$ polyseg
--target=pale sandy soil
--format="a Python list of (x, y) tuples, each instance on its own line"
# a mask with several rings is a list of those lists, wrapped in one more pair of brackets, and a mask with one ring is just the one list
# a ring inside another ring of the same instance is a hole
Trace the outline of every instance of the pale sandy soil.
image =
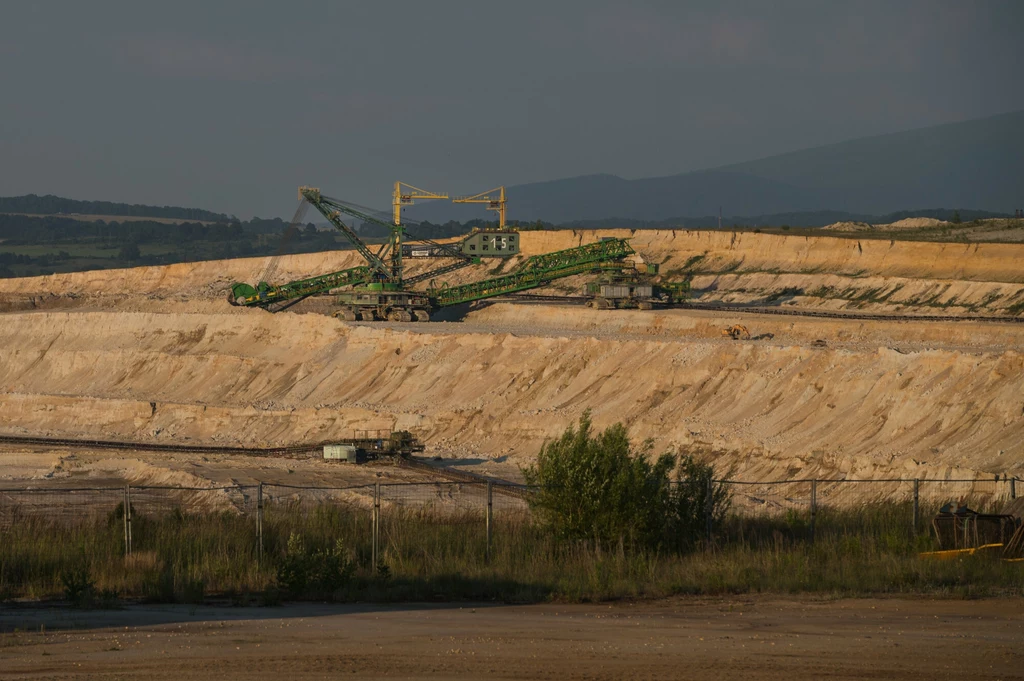
[[(230, 307), (222, 297), (231, 281), (249, 279), (266, 264), (259, 258), (0, 280), (1, 342), (6, 351), (0, 366), (0, 432), (15, 434), (255, 446), (328, 440), (349, 436), (354, 429), (409, 428), (426, 442), (428, 455), (471, 460), (493, 474), (509, 477), (532, 460), (541, 445), (590, 408), (598, 428), (621, 420), (637, 439), (652, 437), (657, 450), (692, 451), (745, 479), (792, 477), (967, 477), (1024, 473), (1024, 325), (1012, 323), (834, 320), (692, 311), (596, 311), (574, 306), (497, 304), (457, 312), (445, 320), (423, 324), (347, 324), (322, 314), (279, 313)], [(632, 237), (634, 248), (668, 274), (692, 270), (700, 299), (907, 314), (1006, 314), (1024, 301), (1024, 245), (933, 243), (720, 232), (607, 230), (523, 233), (524, 255), (554, 251), (606, 236)], [(141, 455), (129, 461), (100, 454), (73, 474), (131, 482), (225, 479), (225, 474)], [(354, 265), (351, 251), (283, 257), (278, 271), (286, 280)], [(2, 479), (59, 482), (73, 464), (32, 465), (24, 475), (7, 453)], [(735, 342), (721, 337), (723, 327), (743, 323), (761, 340)], [(458, 272), (453, 281), (482, 277), (494, 263)], [(272, 474), (240, 463), (238, 480)], [(284, 474), (315, 481), (321, 474), (311, 470)]]
[(637, 604), (500, 606), (487, 604), (372, 606), (300, 605), (266, 609), (174, 606), (133, 606), (120, 611), (84, 612), (49, 609), (0, 609), (0, 679), (305, 679), (338, 678), (469, 679), (775, 679), (788, 681), (828, 679), (917, 679), (923, 681), (1024, 678), (1020, 645), (1024, 637), (1024, 601), (1018, 598), (967, 601), (782, 599), (759, 597), (718, 600), (679, 599)]
[(0, 470), (0, 488), (20, 487), (75, 488), (134, 486), (205, 488), (240, 485), (249, 486), (257, 483), (318, 487), (422, 482), (435, 479), (415, 470), (400, 467), (385, 461), (356, 466), (327, 461), (312, 454), (294, 458), (155, 452), (123, 452), (5, 445)]
[(868, 238), (879, 238), (892, 235), (908, 238), (937, 241), (999, 242), (1019, 243), (1024, 241), (1024, 220), (1017, 218), (996, 218), (965, 222), (956, 224), (931, 218), (919, 217), (900, 220), (892, 223), (872, 224), (861, 222), (842, 222), (834, 223), (823, 228), (825, 234), (832, 232), (862, 234)]
[[(472, 312), (465, 322), (394, 325), (347, 324), (324, 316), (284, 313), (194, 314), (40, 312), (5, 315), (0, 340), (9, 351), (0, 367), (0, 397), (6, 433), (259, 446), (338, 439), (359, 428), (411, 429), (426, 441), (429, 454), (528, 463), (546, 438), (554, 437), (589, 407), (599, 428), (620, 420), (639, 438), (652, 437), (658, 449), (684, 448), (707, 455), (746, 479), (784, 476), (915, 477), (972, 477), (978, 473), (1022, 472), (1024, 421), (1020, 408), (1024, 370), (1017, 325), (974, 322), (939, 324), (814, 320), (722, 315), (684, 311), (646, 312), (503, 305)], [(721, 337), (721, 328), (736, 321), (746, 323), (754, 334), (775, 333), (773, 340), (735, 342)]]
[(839, 231), (886, 231), (905, 230), (949, 226), (951, 223), (933, 218), (923, 217), (906, 218), (892, 223), (869, 224), (862, 222), (842, 222), (834, 223), (825, 227), (826, 230)]
[[(648, 261), (659, 263), (663, 274), (671, 279), (689, 271), (700, 275), (694, 283), (701, 300), (766, 301), (789, 295), (793, 286), (806, 290), (801, 306), (858, 309), (886, 309), (898, 301), (904, 308), (924, 304), (941, 306), (953, 314), (965, 312), (1003, 314), (1015, 304), (1024, 302), (1024, 244), (907, 242), (891, 240), (793, 236), (705, 231), (631, 230), (563, 231), (524, 233), (522, 237), (523, 256), (506, 261), (500, 271), (511, 270), (523, 257), (577, 246), (607, 236), (630, 238), (633, 248)], [(223, 304), (230, 284), (237, 281), (252, 282), (265, 268), (268, 258), (250, 258), (0, 280), (0, 310), (77, 308), (130, 311), (214, 311), (230, 314)], [(276, 275), (282, 282), (330, 272), (358, 265), (358, 255), (349, 250), (281, 257)], [(490, 261), (441, 277), (445, 282), (454, 283), (490, 277), (497, 263)], [(410, 276), (425, 271), (431, 264), (414, 260), (409, 263)], [(809, 293), (824, 285), (838, 293), (815, 296)], [(900, 294), (892, 302), (885, 296), (894, 289)]]

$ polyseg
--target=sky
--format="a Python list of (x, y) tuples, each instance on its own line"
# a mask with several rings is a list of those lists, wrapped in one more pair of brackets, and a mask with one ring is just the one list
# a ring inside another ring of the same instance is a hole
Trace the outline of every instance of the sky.
[(495, 187), (599, 173), (632, 178), (677, 174), (852, 139), (1024, 109), (1024, 3), (1018, 0), (842, 2), (604, 2), (600, 0), (375, 2), (290, 1), (34, 2), (4, 4), (0, 17), (0, 196), (49, 193), (71, 198), (196, 207), (248, 217), (291, 216), (298, 185), (318, 186), (328, 195), (387, 210), (396, 179), (433, 191), (467, 195)]

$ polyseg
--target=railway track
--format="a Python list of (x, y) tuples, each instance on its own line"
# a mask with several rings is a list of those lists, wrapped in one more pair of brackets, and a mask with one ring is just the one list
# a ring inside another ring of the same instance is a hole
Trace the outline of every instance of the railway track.
[[(788, 308), (731, 304), (677, 303), (669, 305), (661, 305), (658, 309), (679, 309), (735, 313), (776, 315), (844, 320), (889, 321), (958, 322), (984, 322), (1024, 324), (1024, 316), (996, 316), (912, 315), (904, 315), (816, 310), (804, 308)], [(569, 296), (522, 294), (496, 297), (487, 302), (508, 302), (512, 303), (527, 302), (584, 305), (591, 299), (586, 296)]]

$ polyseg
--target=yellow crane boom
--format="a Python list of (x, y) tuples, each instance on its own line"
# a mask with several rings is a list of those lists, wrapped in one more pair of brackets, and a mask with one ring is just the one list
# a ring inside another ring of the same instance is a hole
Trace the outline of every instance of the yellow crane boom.
[(395, 225), (401, 225), (401, 210), (403, 206), (413, 205), (416, 200), (449, 199), (448, 193), (439, 193), (431, 192), (417, 188), (402, 182), (396, 181), (394, 186), (393, 195), (393, 220)]
[(457, 197), (452, 200), (453, 203), (476, 203), (487, 204), (487, 209), (497, 211), (499, 218), (499, 228), (504, 229), (506, 225), (506, 206), (505, 187), (502, 186), (497, 188), (471, 196)]

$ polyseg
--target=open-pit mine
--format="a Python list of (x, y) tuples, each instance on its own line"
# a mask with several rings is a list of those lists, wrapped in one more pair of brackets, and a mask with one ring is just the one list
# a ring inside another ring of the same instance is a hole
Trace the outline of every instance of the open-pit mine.
[[(908, 242), (850, 236), (794, 236), (722, 231), (522, 231), (517, 254), (497, 261), (478, 260), (437, 278), (452, 286), (513, 272), (535, 256), (623, 238), (642, 261), (657, 264), (657, 281), (687, 278), (688, 303), (644, 309), (599, 309), (567, 303), (586, 287), (587, 275), (566, 276), (537, 287), (526, 301), (507, 296), (445, 308), (426, 321), (348, 321), (330, 316), (330, 297), (310, 296), (279, 312), (225, 302), (235, 282), (253, 282), (268, 266), (266, 257), (1, 280), (0, 435), (266, 448), (337, 440), (359, 429), (410, 430), (426, 445), (426, 454), (512, 480), (549, 439), (589, 409), (598, 428), (621, 420), (636, 439), (653, 438), (656, 450), (688, 451), (710, 459), (720, 470), (747, 481), (785, 477), (952, 478), (1024, 473), (1024, 317), (1024, 244)], [(6, 444), (3, 482), (119, 480), (135, 484), (178, 484), (279, 479), (332, 480), (369, 474), (328, 462), (236, 456), (205, 457), (139, 452), (93, 452)], [(274, 265), (281, 282), (360, 267), (356, 250), (281, 257)], [(429, 270), (429, 263), (411, 257), (404, 262), (407, 280)], [(738, 324), (750, 334), (731, 338), (722, 331)]]

